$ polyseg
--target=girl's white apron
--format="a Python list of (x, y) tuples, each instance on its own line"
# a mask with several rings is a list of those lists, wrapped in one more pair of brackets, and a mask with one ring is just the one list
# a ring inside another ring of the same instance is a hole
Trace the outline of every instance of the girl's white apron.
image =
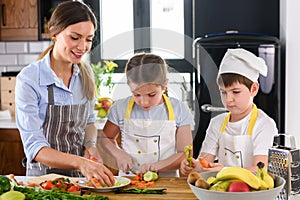
[[(176, 153), (176, 125), (174, 113), (173, 108), (169, 99), (166, 95), (163, 95), (164, 101), (168, 111), (168, 120), (160, 120), (138, 119), (131, 119), (130, 116), (134, 103), (133, 97), (129, 102), (126, 111), (124, 121), (124, 132), (122, 132), (122, 146), (123, 150), (127, 152), (133, 159), (134, 170), (139, 171), (141, 165), (147, 163), (153, 163), (162, 160), (166, 159)], [(160, 172), (158, 176), (179, 176), (178, 170), (167, 172)], [(129, 175), (122, 173), (120, 170), (119, 175)]]

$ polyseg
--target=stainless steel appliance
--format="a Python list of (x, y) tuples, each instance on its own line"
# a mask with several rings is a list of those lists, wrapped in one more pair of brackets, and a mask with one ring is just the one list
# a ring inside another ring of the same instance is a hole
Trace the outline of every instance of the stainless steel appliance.
[(295, 140), (292, 135), (284, 134), (280, 134), (274, 137), (274, 143), (273, 147), (269, 149), (268, 158), (268, 171), (274, 174), (282, 177), (286, 180), (286, 184), (280, 193), (275, 200), (293, 200), (300, 199), (300, 150), (296, 148)]
[(194, 134), (194, 157), (198, 156), (208, 126), (211, 118), (227, 110), (223, 108), (218, 87), (216, 83), (216, 79), (220, 63), (224, 55), (228, 48), (243, 48), (252, 52), (256, 55), (261, 57), (265, 60), (268, 67), (268, 73), (267, 77), (259, 77), (260, 89), (258, 94), (254, 99), (254, 103), (261, 109), (265, 111), (268, 115), (274, 119), (280, 132), (284, 132), (284, 90), (284, 71), (280, 66), (280, 47), (279, 40), (275, 37), (252, 33), (227, 32), (225, 33), (210, 35), (194, 40), (193, 49), (195, 65), (195, 81), (194, 92), (196, 99), (194, 104), (196, 127)]

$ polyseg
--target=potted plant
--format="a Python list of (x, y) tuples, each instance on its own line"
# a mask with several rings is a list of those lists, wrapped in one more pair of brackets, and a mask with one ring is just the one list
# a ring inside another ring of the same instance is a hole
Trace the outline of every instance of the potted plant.
[(107, 115), (113, 102), (113, 101), (110, 97), (106, 97), (101, 95), (101, 88), (107, 87), (110, 94), (115, 84), (112, 81), (112, 73), (113, 75), (115, 68), (119, 66), (118, 65), (112, 61), (103, 61), (103, 63), (99, 62), (96, 64), (91, 64), (94, 74), (95, 78), (96, 90), (97, 101), (94, 108), (98, 113), (97, 112), (97, 117), (101, 118), (105, 118)]

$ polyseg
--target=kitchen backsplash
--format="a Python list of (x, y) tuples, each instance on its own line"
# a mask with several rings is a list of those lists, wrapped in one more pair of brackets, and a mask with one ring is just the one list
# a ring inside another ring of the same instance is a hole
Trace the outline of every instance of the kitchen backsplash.
[[(41, 41), (33, 42), (29, 41), (27, 42), (0, 42), (0, 75), (2, 71), (3, 72), (16, 71), (20, 71), (21, 69), (37, 59), (41, 52), (42, 52), (50, 45), (50, 41)], [(189, 84), (189, 74), (170, 73), (168, 79), (169, 77), (169, 95), (181, 99), (186, 102), (190, 107), (191, 100), (189, 97), (189, 93), (190, 89)], [(105, 89), (100, 93), (104, 96), (112, 96), (115, 100), (131, 94), (131, 93), (126, 83), (127, 82), (124, 78), (124, 74), (113, 74), (113, 80), (115, 83), (115, 87), (112, 93), (110, 95)]]
[(50, 41), (39, 41), (35, 42), (31, 41), (33, 42), (0, 42), (0, 73), (2, 72), (13, 71), (18, 71), (22, 69), (23, 67), (36, 60), (42, 51), (48, 47), (50, 43)]

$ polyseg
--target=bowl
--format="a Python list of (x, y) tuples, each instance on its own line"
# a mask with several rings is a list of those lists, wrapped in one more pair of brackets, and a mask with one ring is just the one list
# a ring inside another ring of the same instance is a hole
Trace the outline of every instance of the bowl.
[[(206, 189), (199, 188), (193, 185), (188, 182), (188, 184), (191, 189), (197, 198), (201, 200), (260, 200), (258, 199), (265, 200), (274, 200), (283, 188), (286, 182), (284, 178), (275, 175), (275, 184), (274, 189), (249, 192), (225, 192), (213, 191)], [(217, 172), (205, 172), (199, 174), (206, 180), (208, 177), (215, 176), (219, 172), (215, 171)]]

